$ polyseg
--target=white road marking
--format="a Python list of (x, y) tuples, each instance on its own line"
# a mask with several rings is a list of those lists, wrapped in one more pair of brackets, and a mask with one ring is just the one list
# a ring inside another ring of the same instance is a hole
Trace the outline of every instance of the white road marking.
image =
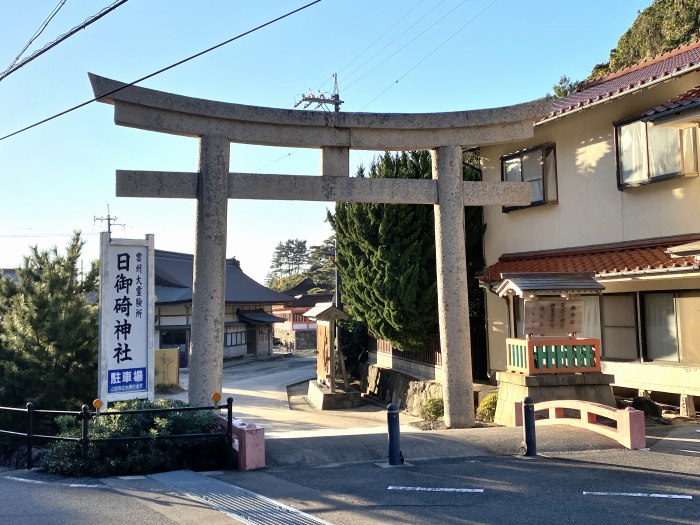
[(45, 481), (28, 479), (24, 478), (9, 476), (4, 476), (4, 479), (26, 483), (35, 484), (46, 484), (66, 486), (72, 488), (96, 488), (103, 489), (108, 487), (104, 485), (85, 484), (69, 483), (50, 483)]
[(45, 482), (37, 480), (33, 480), (16, 477), (8, 476), (4, 476), (5, 479), (27, 483), (36, 484), (41, 484), (45, 483)]
[(484, 489), (453, 488), (423, 487), (416, 487), (394, 486), (389, 486), (387, 490), (417, 491), (434, 492), (447, 492), (470, 493), (483, 493)]
[(667, 498), (668, 499), (688, 499), (692, 500), (693, 496), (689, 495), (669, 494), (647, 493), (634, 493), (612, 492), (591, 492), (583, 491), (583, 495), (604, 496), (612, 496), (635, 497)]

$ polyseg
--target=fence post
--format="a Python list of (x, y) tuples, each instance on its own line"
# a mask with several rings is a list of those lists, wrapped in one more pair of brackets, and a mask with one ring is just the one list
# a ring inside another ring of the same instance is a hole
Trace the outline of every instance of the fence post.
[(227, 451), (227, 468), (229, 469), (233, 468), (233, 424), (233, 416), (232, 414), (233, 398), (228, 396), (227, 401), (227, 433), (226, 437)]
[(26, 469), (28, 470), (33, 468), (33, 454), (32, 447), (33, 425), (33, 403), (29, 401), (26, 405), (27, 413), (27, 439), (26, 444), (27, 452)]
[(82, 449), (81, 451), (83, 460), (87, 459), (88, 451), (88, 423), (90, 415), (88, 411), (89, 409), (88, 405), (84, 404), (82, 407), (81, 417), (82, 419), (82, 437), (81, 441)]

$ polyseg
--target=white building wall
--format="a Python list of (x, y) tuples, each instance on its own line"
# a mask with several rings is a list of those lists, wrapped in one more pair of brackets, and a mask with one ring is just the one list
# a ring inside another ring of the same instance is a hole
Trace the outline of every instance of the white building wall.
[[(555, 143), (557, 160), (558, 203), (503, 213), (500, 207), (485, 207), (484, 220), (487, 225), (484, 240), (486, 265), (494, 265), (502, 254), (569, 248), (695, 233), (700, 232), (700, 179), (696, 176), (654, 183), (641, 187), (618, 190), (613, 122), (635, 115), (667, 101), (700, 83), (700, 72), (621, 98), (536, 127), (534, 138), (525, 142), (481, 148), (484, 181), (497, 181), (501, 179), (500, 156), (545, 143)], [(676, 366), (686, 372), (673, 371), (672, 366), (655, 363), (617, 363), (604, 364), (604, 371), (614, 373), (619, 380), (615, 383), (639, 389), (645, 383), (669, 392), (691, 393), (689, 378), (700, 373), (698, 368)], [(505, 340), (509, 335), (506, 301), (488, 292), (486, 304), (490, 371), (505, 369)], [(700, 278), (658, 278), (648, 279), (633, 278), (604, 283), (607, 293), (630, 291), (700, 289)], [(692, 393), (700, 395), (700, 385)]]

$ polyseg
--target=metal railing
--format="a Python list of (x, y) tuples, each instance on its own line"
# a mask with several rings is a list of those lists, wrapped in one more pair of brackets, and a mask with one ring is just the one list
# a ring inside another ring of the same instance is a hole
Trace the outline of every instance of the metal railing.
[[(232, 434), (233, 426), (233, 398), (229, 397), (226, 404), (222, 405), (215, 404), (210, 406), (163, 408), (135, 410), (111, 411), (90, 411), (88, 405), (82, 405), (81, 411), (41, 410), (34, 409), (33, 403), (27, 403), (26, 408), (4, 407), (0, 405), (0, 412), (26, 412), (26, 431), (22, 432), (0, 429), (0, 435), (5, 435), (25, 438), (27, 452), (26, 469), (33, 469), (33, 462), (32, 451), (34, 442), (38, 440), (47, 441), (61, 441), (74, 442), (80, 445), (82, 458), (86, 459), (88, 455), (88, 448), (90, 443), (99, 443), (172, 439), (224, 438), (227, 452), (227, 466), (231, 466), (233, 462)], [(165, 434), (142, 436), (127, 436), (104, 438), (89, 438), (89, 421), (93, 419), (123, 415), (140, 415), (161, 413), (216, 410), (227, 409), (226, 432), (195, 433), (179, 434)], [(50, 415), (71, 415), (81, 418), (81, 437), (71, 437), (37, 434), (33, 432), (35, 414)]]
[(569, 373), (601, 372), (600, 356), (600, 341), (596, 339), (572, 338), (550, 339), (539, 339), (531, 338), (527, 339), (509, 338), (506, 341), (508, 371), (523, 373), (527, 375), (542, 374)]

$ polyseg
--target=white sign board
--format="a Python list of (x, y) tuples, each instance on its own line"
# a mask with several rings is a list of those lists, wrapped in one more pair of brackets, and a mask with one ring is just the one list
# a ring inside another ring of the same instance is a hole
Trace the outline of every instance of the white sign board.
[(154, 399), (154, 250), (153, 235), (147, 235), (145, 240), (110, 239), (108, 232), (101, 235), (100, 284), (99, 392), (99, 398), (106, 402), (133, 399)]
[(548, 336), (564, 336), (571, 333), (581, 333), (583, 318), (583, 300), (541, 300), (525, 301), (524, 334), (530, 334)]

